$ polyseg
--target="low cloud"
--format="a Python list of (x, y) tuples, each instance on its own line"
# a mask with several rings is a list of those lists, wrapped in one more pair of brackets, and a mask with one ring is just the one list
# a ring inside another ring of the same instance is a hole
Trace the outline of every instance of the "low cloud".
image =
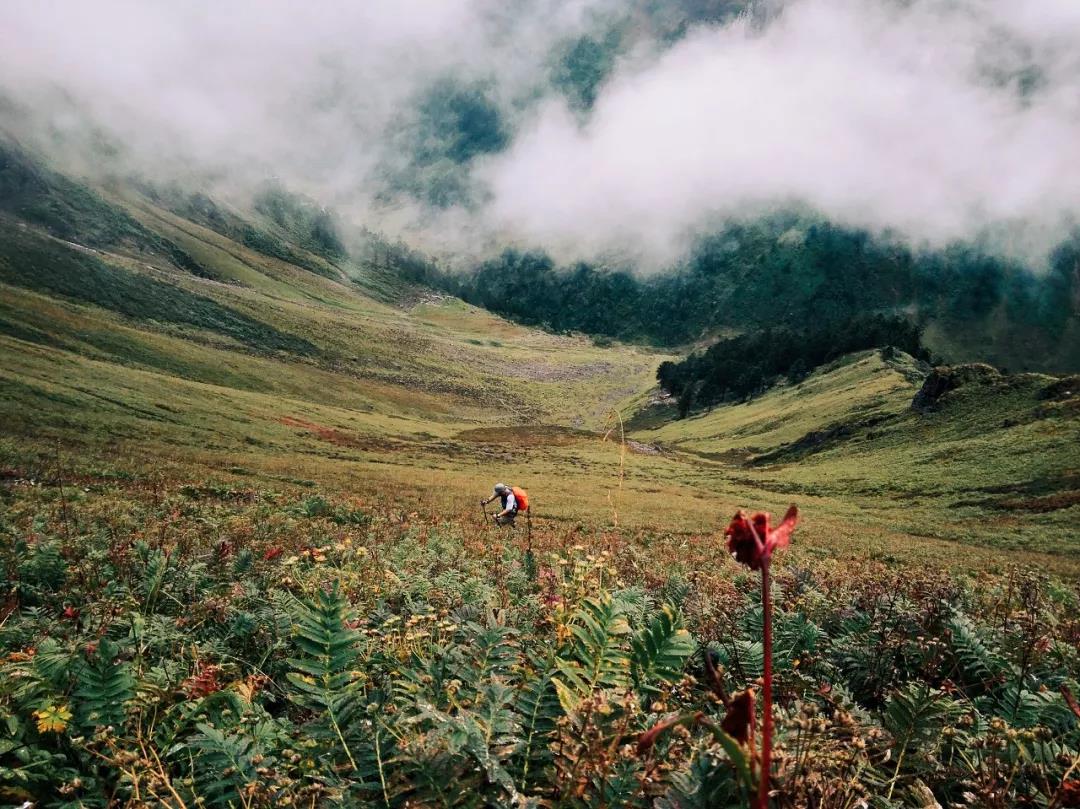
[(805, 204), (837, 221), (935, 244), (997, 232), (1025, 249), (1064, 233), (1080, 208), (1080, 5), (1042, 2), (1044, 16), (1009, 9), (1013, 4), (914, 3), (906, 5), (828, 0), (793, 3), (762, 33), (745, 23), (698, 31), (651, 63), (625, 66), (603, 91), (588, 122), (581, 126), (558, 101), (544, 105), (506, 153), (484, 168), (495, 195), (489, 212), (498, 226), (565, 249), (601, 252), (630, 245), (660, 260), (679, 250), (688, 231), (706, 227), (714, 217), (749, 215), (778, 204)]
[[(797, 0), (696, 16), (675, 1), (658, 17), (652, 4), (560, 0), (502, 3), (461, 0), (297, 6), (282, 2), (151, 4), (113, 1), (90, 4), (12, 2), (0, 6), (0, 93), (18, 105), (4, 124), (86, 171), (102, 164), (98, 152), (87, 159), (86, 142), (117, 144), (110, 169), (136, 170), (152, 178), (208, 183), (239, 198), (270, 176), (337, 208), (349, 222), (388, 230), (438, 254), (475, 256), (507, 244), (544, 247), (563, 259), (614, 257), (656, 267), (679, 257), (692, 237), (725, 218), (750, 216), (779, 207), (806, 208), (842, 223), (929, 245), (978, 239), (1034, 261), (1075, 226), (1080, 208), (1080, 8), (1073, 0)], [(590, 45), (574, 57), (600, 52), (594, 69), (557, 70), (556, 61), (584, 36)], [(478, 122), (496, 121), (499, 136), (483, 140), (467, 129)], [(559, 84), (581, 73), (588, 85), (570, 94)], [(448, 107), (434, 102), (432, 93), (454, 99)]]

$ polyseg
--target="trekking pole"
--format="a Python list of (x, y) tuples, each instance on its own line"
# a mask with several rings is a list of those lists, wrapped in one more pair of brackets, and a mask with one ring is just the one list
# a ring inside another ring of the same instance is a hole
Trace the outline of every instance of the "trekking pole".
[(483, 517), (483, 521), (485, 524), (489, 524), (488, 518), (487, 520), (488, 515), (486, 507), (486, 503), (481, 502), (481, 506)]
[(530, 506), (526, 511), (526, 550), (524, 556), (524, 566), (527, 577), (531, 581), (537, 581), (538, 569), (531, 542), (531, 516), (532, 510)]

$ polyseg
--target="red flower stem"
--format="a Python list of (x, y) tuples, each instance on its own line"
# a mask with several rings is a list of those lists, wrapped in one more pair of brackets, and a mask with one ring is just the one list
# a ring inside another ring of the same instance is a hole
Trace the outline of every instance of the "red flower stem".
[(757, 804), (758, 809), (768, 809), (769, 783), (771, 763), (772, 725), (772, 614), (770, 588), (769, 554), (765, 553), (762, 559), (761, 572), (762, 580), (763, 632), (764, 660), (763, 681), (763, 701), (761, 766)]

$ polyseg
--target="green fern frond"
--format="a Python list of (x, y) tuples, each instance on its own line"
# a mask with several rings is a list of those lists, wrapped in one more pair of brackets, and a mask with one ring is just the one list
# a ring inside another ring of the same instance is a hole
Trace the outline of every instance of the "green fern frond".
[(391, 784), (394, 777), (392, 761), (397, 755), (397, 741), (387, 730), (380, 716), (374, 715), (355, 719), (349, 723), (346, 734), (354, 762), (350, 777), (353, 782), (352, 791), (366, 805), (373, 803), (387, 807), (391, 806)]
[(930, 760), (942, 742), (941, 731), (947, 722), (959, 715), (961, 707), (941, 692), (922, 682), (913, 682), (893, 692), (886, 704), (882, 720), (884, 727), (893, 735), (895, 763), (892, 776), (886, 790), (886, 800), (891, 800), (894, 792), (901, 783), (901, 778), (908, 778), (932, 767)]
[(635, 630), (645, 625), (654, 607), (654, 600), (643, 586), (633, 586), (620, 589), (612, 593), (612, 598), (622, 605), (624, 615), (631, 626)]
[(1002, 678), (1010, 671), (1010, 667), (988, 639), (985, 633), (981, 632), (968, 617), (962, 614), (956, 614), (949, 623), (949, 634), (952, 652), (960, 679), (965, 685), (986, 689), (996, 681)]
[(915, 682), (893, 692), (886, 704), (882, 723), (896, 741), (898, 754), (935, 742), (943, 725), (958, 712), (958, 705), (941, 692), (922, 682)]
[(247, 806), (250, 802), (242, 796), (246, 786), (258, 780), (257, 767), (272, 764), (254, 738), (240, 733), (227, 734), (205, 723), (198, 723), (197, 728), (200, 733), (191, 740), (199, 796), (204, 799), (207, 805), (224, 807)]
[(407, 805), (428, 806), (523, 805), (510, 768), (514, 753), (522, 743), (520, 720), (512, 705), (517, 692), (508, 685), (495, 681), (480, 688), (475, 705), (470, 709), (457, 708), (451, 713), (422, 702), (417, 704), (417, 713), (407, 721), (420, 734), (412, 733), (409, 745), (400, 746), (392, 764), (404, 778), (406, 792), (397, 794), (398, 801), (404, 798)]
[(292, 641), (302, 655), (287, 660), (293, 671), (288, 674), (294, 700), (299, 704), (314, 710), (325, 710), (331, 707), (341, 691), (352, 679), (351, 671), (357, 658), (360, 634), (345, 624), (347, 603), (335, 584), (331, 591), (321, 591), (312, 602), (302, 603), (295, 614)]
[(657, 809), (710, 809), (745, 805), (744, 792), (730, 763), (717, 755), (714, 751), (706, 749), (697, 753), (686, 770), (672, 773), (668, 790), (656, 802)]
[(292, 670), (286, 676), (291, 687), (290, 696), (295, 703), (316, 712), (315, 730), (324, 722), (329, 733), (338, 743), (354, 769), (357, 765), (345, 736), (349, 726), (361, 707), (361, 696), (354, 678), (353, 668), (358, 656), (359, 633), (346, 625), (347, 602), (336, 584), (330, 591), (321, 591), (313, 601), (300, 604), (295, 616), (293, 642), (302, 655), (288, 660)]
[(749, 682), (761, 676), (764, 668), (764, 647), (761, 641), (737, 637), (730, 642), (713, 647), (717, 654), (718, 661), (727, 670), (737, 673), (741, 679)]
[(501, 626), (486, 628), (474, 623), (466, 627), (470, 636), (468, 648), (472, 649), (470, 670), (462, 680), (475, 684), (478, 692), (484, 683), (495, 677), (506, 676), (519, 662), (519, 651), (514, 639), (514, 630)]
[(660, 691), (659, 684), (674, 682), (680, 677), (687, 661), (695, 649), (695, 643), (683, 625), (682, 616), (671, 607), (665, 605), (645, 628), (636, 634), (631, 641), (632, 657), (632, 675), (635, 686), (646, 692)]
[(635, 760), (619, 760), (614, 762), (610, 770), (604, 773), (603, 777), (595, 776), (591, 779), (588, 790), (574, 805), (591, 809), (606, 809), (610, 807), (619, 807), (623, 809), (633, 809), (650, 805), (642, 791), (640, 764)]
[(143, 577), (140, 583), (140, 590), (143, 596), (143, 613), (151, 613), (155, 608), (169, 570), (169, 563), (168, 556), (159, 549), (152, 549), (144, 543), (138, 543), (135, 550), (139, 556), (143, 571)]
[(519, 693), (515, 706), (519, 717), (521, 741), (515, 753), (512, 766), (521, 792), (525, 793), (531, 788), (547, 779), (551, 771), (553, 757), (550, 748), (550, 743), (557, 729), (557, 723), (563, 712), (554, 682), (557, 670), (554, 655), (546, 659), (533, 661), (535, 674), (528, 679)]
[(558, 674), (554, 681), (560, 701), (567, 714), (575, 714), (582, 700), (600, 689), (625, 687), (630, 683), (631, 659), (626, 646), (626, 637), (631, 633), (621, 603), (604, 594), (598, 597), (586, 599), (575, 615), (570, 627), (573, 637), (569, 647), (557, 662)]
[(1066, 733), (1076, 726), (1076, 718), (1061, 696), (1055, 692), (1040, 692), (1032, 691), (1015, 682), (1012, 682), (977, 701), (986, 713), (1004, 718), (1012, 727), (1029, 728), (1041, 725), (1052, 727), (1060, 733)]
[(679, 575), (674, 575), (666, 580), (662, 589), (662, 597), (664, 602), (680, 610), (693, 589), (690, 583), (686, 579)]
[(76, 666), (76, 687), (74, 693), (79, 721), (84, 725), (91, 726), (122, 725), (126, 715), (126, 704), (135, 696), (135, 683), (130, 664), (118, 661), (118, 646), (107, 640), (103, 640), (96, 651)]

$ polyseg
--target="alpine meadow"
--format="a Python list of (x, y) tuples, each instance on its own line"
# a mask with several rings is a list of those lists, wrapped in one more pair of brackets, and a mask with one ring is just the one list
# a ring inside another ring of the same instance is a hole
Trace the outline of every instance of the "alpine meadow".
[(268, 1), (47, 4), (10, 0), (0, 17), (0, 805), (33, 809), (345, 807), (595, 809), (1066, 809), (1080, 804), (1080, 9), (1073, 0), (402, 0), (396, 4)]

